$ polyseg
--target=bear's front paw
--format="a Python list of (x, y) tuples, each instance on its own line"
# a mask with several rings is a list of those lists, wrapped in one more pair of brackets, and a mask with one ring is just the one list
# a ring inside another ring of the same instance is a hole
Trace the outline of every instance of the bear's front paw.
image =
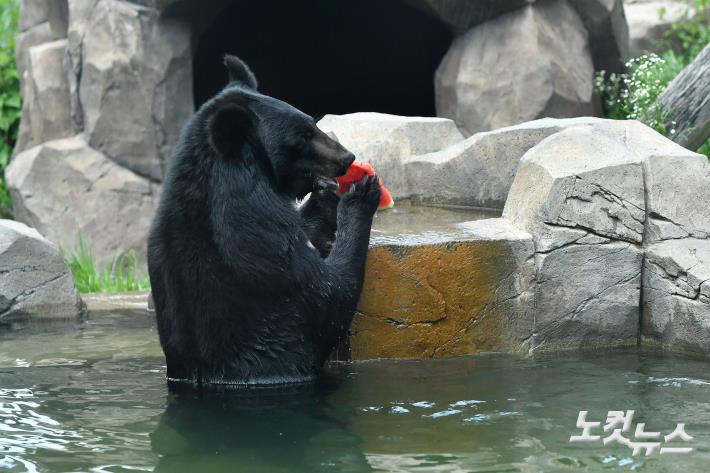
[(342, 198), (344, 204), (352, 204), (364, 207), (372, 216), (376, 210), (380, 200), (380, 185), (377, 175), (367, 176), (366, 174), (361, 181), (353, 184), (348, 192)]

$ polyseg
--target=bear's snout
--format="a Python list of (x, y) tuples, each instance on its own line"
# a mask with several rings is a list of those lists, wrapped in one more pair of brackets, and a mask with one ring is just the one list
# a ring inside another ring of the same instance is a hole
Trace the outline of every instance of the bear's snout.
[(342, 166), (338, 175), (335, 177), (344, 175), (355, 160), (355, 156), (352, 152), (345, 150), (345, 155), (343, 160), (342, 161)]
[(319, 172), (322, 176), (332, 178), (344, 175), (350, 166), (355, 160), (355, 155), (336, 141), (324, 133), (319, 131), (313, 143), (313, 148), (317, 157)]

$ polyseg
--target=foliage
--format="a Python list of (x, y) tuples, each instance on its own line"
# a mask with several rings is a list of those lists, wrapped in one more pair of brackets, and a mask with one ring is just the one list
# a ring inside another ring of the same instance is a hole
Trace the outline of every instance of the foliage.
[[(651, 53), (632, 59), (626, 65), (628, 71), (624, 74), (607, 74), (603, 71), (598, 73), (595, 80), (595, 88), (602, 98), (602, 105), (604, 116), (614, 119), (636, 119), (671, 138), (676, 132), (673, 121), (667, 127), (668, 117), (661, 109), (658, 99), (667, 86), (699, 53), (710, 41), (710, 0), (686, 0), (688, 5), (680, 20), (672, 24), (666, 35), (663, 52), (659, 55)], [(697, 151), (710, 157), (710, 141), (701, 146)], [(658, 13), (662, 18), (666, 13), (663, 7)]]
[(146, 290), (150, 288), (149, 278), (141, 274), (139, 259), (132, 249), (125, 255), (121, 256), (109, 267), (98, 269), (92, 253), (81, 236), (79, 236), (77, 248), (73, 252), (69, 253), (62, 249), (62, 253), (72, 274), (77, 289), (82, 293), (105, 292), (122, 292)]
[(708, 160), (710, 160), (710, 140), (707, 140), (697, 151), (697, 152), (704, 155), (708, 157)]
[[(679, 20), (670, 25), (670, 28), (666, 35), (667, 43), (664, 49), (669, 50), (676, 50), (682, 56), (682, 60), (686, 65), (690, 63), (710, 41), (710, 0), (686, 0), (687, 7)], [(665, 13), (663, 8), (658, 12), (662, 19)]]
[(605, 117), (616, 119), (632, 119), (639, 120), (663, 134), (670, 135), (674, 134), (675, 130), (666, 130), (664, 115), (657, 100), (667, 85), (682, 69), (677, 62), (669, 62), (655, 54), (646, 54), (628, 61), (626, 74), (610, 74), (608, 80), (604, 79), (603, 73), (597, 74), (595, 86), (603, 98), (603, 106)]
[(11, 203), (4, 179), (4, 170), (8, 163), (17, 137), (21, 111), (21, 99), (18, 73), (15, 61), (15, 39), (18, 29), (19, 0), (0, 0), (0, 216), (7, 216), (11, 207)]

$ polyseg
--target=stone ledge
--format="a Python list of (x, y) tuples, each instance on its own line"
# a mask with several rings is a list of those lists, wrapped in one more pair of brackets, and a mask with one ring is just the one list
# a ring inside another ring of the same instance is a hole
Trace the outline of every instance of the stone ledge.
[(527, 350), (533, 327), (531, 287), (533, 272), (533, 248), (531, 236), (513, 227), (503, 219), (488, 219), (459, 224), (450, 233), (430, 232), (411, 237), (390, 237), (386, 240), (374, 238), (368, 256), (363, 292), (351, 330), (348, 359), (357, 360), (380, 358), (421, 358), (469, 355), (486, 352), (521, 352)]

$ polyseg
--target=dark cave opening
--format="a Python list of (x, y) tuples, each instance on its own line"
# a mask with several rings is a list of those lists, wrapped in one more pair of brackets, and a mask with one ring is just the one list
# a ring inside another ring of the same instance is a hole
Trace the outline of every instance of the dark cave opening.
[(227, 81), (221, 58), (226, 53), (236, 54), (248, 63), (258, 78), (260, 91), (286, 101), (313, 116), (329, 113), (340, 114), (361, 111), (371, 111), (414, 116), (435, 116), (433, 74), (452, 41), (452, 34), (441, 22), (399, 0), (258, 0), (239, 0), (229, 3), (199, 35), (194, 60), (194, 97), (197, 108), (221, 89)]

